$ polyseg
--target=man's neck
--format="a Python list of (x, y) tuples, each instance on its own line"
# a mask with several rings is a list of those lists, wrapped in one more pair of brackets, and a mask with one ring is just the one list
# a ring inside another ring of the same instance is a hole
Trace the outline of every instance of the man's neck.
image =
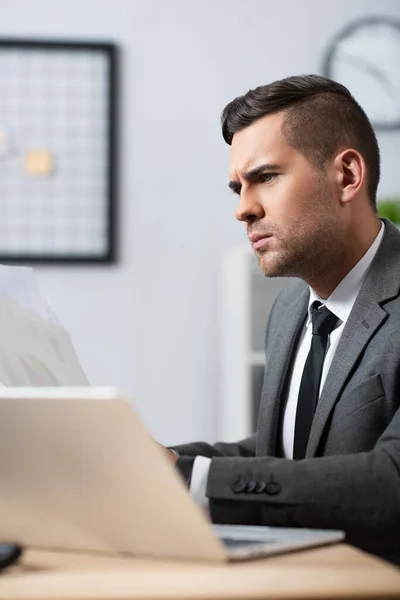
[(327, 266), (326, 269), (317, 276), (305, 281), (309, 285), (321, 299), (327, 299), (346, 276), (363, 257), (375, 240), (380, 230), (381, 224), (380, 219), (375, 219), (373, 225), (366, 231), (349, 232), (348, 237), (352, 243), (340, 253), (337, 258), (336, 264)]

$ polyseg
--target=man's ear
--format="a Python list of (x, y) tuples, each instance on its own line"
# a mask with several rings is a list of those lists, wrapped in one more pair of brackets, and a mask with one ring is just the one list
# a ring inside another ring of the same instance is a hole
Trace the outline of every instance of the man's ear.
[(346, 149), (336, 156), (334, 163), (336, 179), (339, 187), (341, 202), (344, 204), (350, 202), (356, 197), (366, 181), (366, 167), (365, 162), (361, 154), (356, 149)]

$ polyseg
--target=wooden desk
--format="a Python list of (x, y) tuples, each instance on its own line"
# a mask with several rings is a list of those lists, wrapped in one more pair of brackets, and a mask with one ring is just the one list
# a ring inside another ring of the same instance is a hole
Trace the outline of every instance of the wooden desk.
[(344, 599), (357, 598), (382, 600), (400, 598), (400, 570), (344, 544), (299, 552), (250, 562), (219, 566), (201, 565), (163, 561), (116, 558), (69, 553), (27, 550), (21, 565), (10, 569), (0, 577), (0, 600), (125, 600), (129, 599), (156, 600), (205, 599), (210, 600), (267, 599)]

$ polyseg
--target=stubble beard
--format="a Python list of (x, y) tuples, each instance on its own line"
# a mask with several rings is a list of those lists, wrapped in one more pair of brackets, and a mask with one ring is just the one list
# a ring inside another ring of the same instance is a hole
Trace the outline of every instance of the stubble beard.
[(333, 270), (340, 261), (344, 250), (344, 238), (339, 224), (336, 219), (326, 216), (330, 213), (321, 211), (318, 217), (314, 214), (304, 218), (301, 224), (297, 223), (295, 227), (282, 233), (277, 231), (275, 237), (276, 248), (261, 250), (257, 251), (260, 269), (266, 277), (298, 277), (307, 282), (318, 280), (327, 272)]

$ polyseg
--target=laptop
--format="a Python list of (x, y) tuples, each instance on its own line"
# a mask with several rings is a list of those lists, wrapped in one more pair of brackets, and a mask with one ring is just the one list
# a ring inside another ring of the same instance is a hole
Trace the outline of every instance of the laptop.
[(117, 390), (110, 388), (24, 388), (0, 388), (0, 539), (40, 548), (112, 553), (213, 562), (234, 561), (270, 555), (338, 542), (344, 538), (343, 532), (336, 531), (244, 526), (211, 525), (206, 516), (194, 502), (180, 477), (164, 452), (147, 433), (131, 404)]

